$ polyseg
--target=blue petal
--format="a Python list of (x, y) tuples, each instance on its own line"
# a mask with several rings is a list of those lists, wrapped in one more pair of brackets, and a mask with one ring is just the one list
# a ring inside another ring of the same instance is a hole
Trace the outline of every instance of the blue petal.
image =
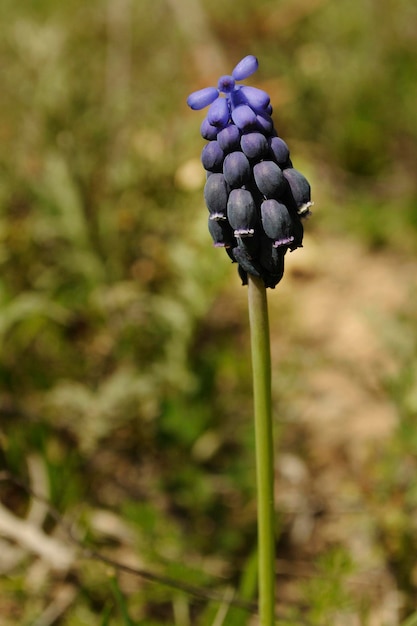
[(210, 124), (217, 127), (222, 128), (226, 126), (230, 118), (230, 113), (228, 101), (226, 98), (219, 98), (211, 104), (207, 114), (207, 118)]
[(295, 201), (299, 215), (305, 216), (309, 214), (309, 208), (311, 205), (311, 191), (309, 182), (301, 172), (293, 168), (284, 169), (284, 175), (288, 182), (291, 189), (292, 195)]
[(270, 151), (273, 158), (277, 164), (281, 167), (285, 167), (289, 163), (290, 153), (288, 146), (284, 140), (277, 136), (270, 139)]
[(219, 94), (218, 90), (213, 87), (208, 87), (203, 89), (196, 91), (189, 95), (187, 99), (187, 103), (190, 108), (194, 110), (200, 110), (214, 102), (218, 98)]
[(270, 102), (270, 97), (267, 92), (257, 88), (248, 86), (241, 86), (241, 93), (244, 97), (248, 105), (252, 108), (258, 112), (264, 112), (267, 108)]
[(240, 105), (235, 108), (232, 112), (232, 118), (235, 124), (241, 129), (248, 128), (256, 123), (256, 115), (254, 111), (247, 105)]
[(258, 66), (258, 61), (256, 57), (252, 55), (248, 55), (239, 62), (233, 70), (232, 75), (235, 80), (243, 80), (251, 75), (257, 70)]
[(200, 130), (201, 136), (205, 139), (210, 141), (216, 139), (218, 133), (218, 129), (214, 126), (212, 126), (205, 117), (201, 125)]
[(264, 133), (268, 135), (272, 133), (274, 129), (274, 126), (272, 118), (266, 113), (263, 113), (256, 116), (257, 120), (257, 124), (256, 124), (259, 130)]
[(237, 126), (233, 124), (230, 124), (218, 132), (217, 139), (220, 146), (225, 153), (231, 152), (239, 148), (241, 134)]

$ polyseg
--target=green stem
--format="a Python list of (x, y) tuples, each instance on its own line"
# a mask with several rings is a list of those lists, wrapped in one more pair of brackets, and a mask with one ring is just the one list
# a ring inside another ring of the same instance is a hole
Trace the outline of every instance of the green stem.
[(266, 290), (263, 280), (248, 274), (248, 298), (252, 356), (256, 457), (258, 514), (258, 557), (259, 603), (260, 626), (273, 626), (275, 609), (275, 544), (274, 521), (274, 463), (271, 400), (271, 366), (268, 312)]

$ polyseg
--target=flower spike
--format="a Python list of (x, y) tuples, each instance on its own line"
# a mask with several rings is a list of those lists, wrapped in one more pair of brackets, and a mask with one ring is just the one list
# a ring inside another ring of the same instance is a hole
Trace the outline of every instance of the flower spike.
[(186, 102), (194, 111), (209, 107), (200, 129), (201, 135), (208, 143), (204, 146), (201, 159), (208, 176), (204, 192), (205, 201), (209, 211), (209, 230), (215, 246), (225, 248), (232, 261), (238, 263), (240, 276), (243, 284), (247, 284), (247, 274), (262, 278), (266, 287), (274, 288), (282, 278), (285, 253), (302, 246), (303, 228), (301, 220), (309, 215), (312, 204), (310, 186), (306, 178), (293, 167), (288, 146), (284, 140), (277, 135), (271, 115), (272, 111), (269, 94), (256, 87), (235, 84), (251, 76), (259, 68), (256, 56), (248, 55), (237, 64), (230, 75), (223, 75), (219, 79), (217, 88), (208, 87), (192, 93)]

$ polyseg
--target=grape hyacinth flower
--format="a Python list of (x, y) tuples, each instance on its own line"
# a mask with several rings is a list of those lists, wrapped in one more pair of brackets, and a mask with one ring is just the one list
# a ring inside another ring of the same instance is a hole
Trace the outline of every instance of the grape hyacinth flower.
[(303, 174), (293, 167), (288, 146), (283, 139), (278, 136), (271, 116), (272, 108), (268, 94), (260, 89), (235, 83), (247, 78), (258, 69), (257, 58), (249, 54), (237, 64), (231, 76), (225, 75), (219, 79), (217, 88), (208, 87), (195, 92), (188, 97), (187, 102), (191, 109), (198, 110), (209, 107), (206, 116), (201, 125), (201, 136), (209, 142), (203, 148), (201, 159), (207, 174), (204, 195), (209, 212), (209, 231), (216, 247), (223, 247), (233, 262), (238, 263), (243, 285), (248, 283), (248, 274), (262, 279), (266, 287), (274, 288), (283, 277), (285, 253), (302, 246), (303, 234), (302, 219), (309, 215), (311, 205), (310, 186)]

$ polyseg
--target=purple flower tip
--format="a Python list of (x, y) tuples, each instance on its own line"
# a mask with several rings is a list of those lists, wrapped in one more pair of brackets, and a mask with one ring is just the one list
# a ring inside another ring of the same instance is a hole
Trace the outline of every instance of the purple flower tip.
[(219, 91), (213, 87), (208, 87), (200, 90), (196, 91), (189, 95), (187, 99), (187, 103), (190, 108), (194, 110), (199, 110), (204, 108), (215, 101), (219, 95)]
[[(226, 94), (226, 97), (232, 97), (241, 88), (236, 86), (235, 81), (244, 79), (248, 77), (256, 71), (258, 67), (258, 59), (252, 55), (248, 55), (237, 64), (231, 75), (225, 75), (221, 77), (218, 82), (218, 88), (208, 87), (194, 92), (188, 96), (187, 101), (188, 106), (194, 110), (200, 110), (213, 103), (218, 97), (220, 92)], [(265, 93), (255, 89), (250, 87), (248, 93), (254, 92)], [(250, 104), (253, 97), (253, 93), (248, 102)], [(239, 103), (237, 100), (235, 106)], [(259, 101), (259, 93), (257, 98)], [(244, 103), (239, 101), (240, 104)]]
[(249, 55), (245, 57), (237, 64), (232, 73), (233, 78), (239, 81), (247, 78), (255, 72), (258, 68), (258, 61), (256, 57), (252, 55)]
[(224, 93), (228, 93), (232, 92), (235, 87), (235, 81), (233, 77), (228, 75), (221, 76), (218, 82), (218, 90)]

